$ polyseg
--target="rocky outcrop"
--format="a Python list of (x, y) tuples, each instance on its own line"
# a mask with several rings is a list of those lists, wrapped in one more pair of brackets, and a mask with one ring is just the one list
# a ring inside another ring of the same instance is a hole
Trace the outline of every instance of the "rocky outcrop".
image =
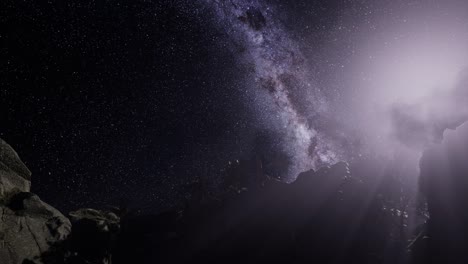
[(381, 263), (389, 253), (393, 258), (384, 263), (405, 263), (407, 256), (407, 211), (399, 196), (392, 195), (401, 191), (401, 181), (394, 177), (387, 178), (392, 172), (380, 170), (381, 165), (367, 166), (362, 164), (377, 164), (374, 160), (366, 160), (361, 164), (356, 162), (350, 164), (341, 162), (315, 171), (311, 170), (300, 174), (295, 182), (287, 184), (267, 176), (258, 157), (245, 164), (233, 165), (228, 172), (233, 175), (226, 183), (226, 190), (218, 197), (194, 195), (195, 202), (188, 202), (185, 210), (174, 210), (151, 216), (129, 212), (125, 207), (108, 211), (89, 209), (80, 209), (69, 214), (70, 220), (29, 191), (31, 174), (10, 146), (0, 141), (0, 264), (50, 264), (191, 263), (265, 263), (269, 262), (306, 263)]
[(112, 263), (112, 250), (118, 235), (120, 228), (120, 218), (112, 212), (85, 208), (87, 209), (80, 209), (69, 214), (72, 222), (73, 223), (72, 234), (70, 238), (70, 249), (87, 262), (84, 263), (91, 263), (108, 264)]
[(83, 208), (69, 213), (72, 222), (77, 223), (88, 221), (94, 225), (99, 232), (108, 232), (114, 230), (119, 230), (120, 226), (120, 219), (115, 213), (107, 211), (102, 211), (89, 208)]
[(57, 210), (51, 206), (41, 201), (39, 197), (34, 194), (30, 193), (30, 185), (31, 173), (21, 160), (15, 151), (6, 143), (0, 139), (0, 254), (0, 264), (7, 264), (32, 263), (42, 263), (41, 259), (41, 255), (50, 250), (51, 246), (57, 244), (66, 239), (71, 230), (71, 222)]
[(120, 231), (120, 218), (114, 212), (91, 209), (80, 209), (69, 214), (72, 225), (72, 229), (70, 234), (67, 239), (62, 241), (53, 247), (47, 252), (42, 255), (43, 262), (49, 264), (85, 264), (89, 263), (98, 264), (111, 264), (113, 256), (112, 251)]
[(29, 192), (31, 183), (31, 173), (21, 160), (13, 148), (0, 138), (0, 198), (5, 198), (9, 193), (16, 192)]

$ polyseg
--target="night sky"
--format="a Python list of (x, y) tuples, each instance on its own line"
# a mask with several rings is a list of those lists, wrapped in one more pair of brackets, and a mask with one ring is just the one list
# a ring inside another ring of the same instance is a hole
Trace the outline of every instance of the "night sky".
[[(291, 166), (281, 178), (291, 182), (301, 171), (355, 158), (385, 149), (399, 141), (408, 148), (407, 135), (387, 117), (387, 110), (402, 102), (410, 106), (429, 93), (425, 88), (447, 83), (421, 76), (436, 76), (447, 68), (452, 72), (440, 74), (446, 81), (463, 69), (468, 54), (466, 48), (467, 5), (460, 1), (350, 1), (346, 0), (292, 1), (168, 1), (56, 1), (40, 2), (7, 0), (0, 3), (0, 57), (0, 136), (14, 147), (33, 173), (32, 191), (57, 208), (68, 211), (80, 207), (100, 207), (123, 203), (150, 211), (158, 211), (181, 205), (190, 192), (188, 187), (199, 177), (208, 178), (214, 189), (229, 161), (280, 152), (289, 157)], [(402, 72), (417, 77), (415, 81), (395, 70), (401, 68), (394, 58), (409, 57), (420, 44), (429, 40), (435, 45), (421, 51), (435, 61), (425, 60)], [(422, 123), (438, 122), (418, 116), (412, 119)], [(406, 92), (408, 82), (415, 93)], [(371, 118), (368, 113), (385, 113)], [(259, 147), (259, 137), (267, 143)], [(388, 88), (388, 77), (395, 86)], [(420, 65), (435, 65), (426, 69)], [(383, 110), (375, 106), (390, 106)]]
[[(232, 71), (232, 55), (217, 43), (220, 34), (206, 25), (208, 19), (197, 13), (198, 6), (187, 3), (133, 1), (120, 3), (100, 2), (38, 3), (9, 1), (2, 4), (2, 37), (1, 98), (1, 137), (14, 146), (33, 173), (33, 190), (45, 200), (60, 208), (71, 208), (120, 203), (120, 199), (142, 206), (160, 207), (172, 201), (182, 191), (179, 187), (197, 173), (203, 164), (194, 164), (194, 158), (203, 163), (216, 156), (210, 146), (238, 137), (237, 125), (230, 123), (235, 119), (247, 126)], [(211, 164), (220, 166), (215, 159)]]

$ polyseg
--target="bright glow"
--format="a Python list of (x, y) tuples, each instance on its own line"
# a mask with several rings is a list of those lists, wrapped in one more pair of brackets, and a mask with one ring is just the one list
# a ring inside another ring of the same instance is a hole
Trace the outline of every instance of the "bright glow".
[[(428, 144), (438, 140), (439, 134), (444, 130), (439, 127), (450, 125), (461, 118), (462, 114), (468, 113), (465, 99), (460, 100), (454, 93), (455, 88), (459, 83), (458, 77), (468, 61), (468, 36), (464, 26), (457, 20), (434, 20), (432, 24), (421, 17), (414, 16), (414, 22), (402, 25), (385, 27), (386, 23), (382, 23), (382, 33), (364, 40), (351, 70), (354, 81), (351, 97), (354, 102), (352, 108), (359, 121), (357, 126), (368, 144), (380, 151), (393, 153), (401, 151), (401, 147), (415, 150), (419, 152)], [(447, 119), (451, 124), (445, 124)]]
[(463, 68), (466, 61), (466, 51), (465, 40), (460, 40), (446, 41), (452, 39), (441, 32), (433, 32), (429, 36), (417, 34), (412, 38), (407, 39), (380, 50), (380, 55), (375, 57), (371, 55), (368, 62), (363, 62), (361, 66), (368, 76), (366, 85), (370, 96), (380, 103), (390, 103), (399, 102), (412, 103), (432, 93), (437, 89), (451, 89), (455, 83), (457, 75)]

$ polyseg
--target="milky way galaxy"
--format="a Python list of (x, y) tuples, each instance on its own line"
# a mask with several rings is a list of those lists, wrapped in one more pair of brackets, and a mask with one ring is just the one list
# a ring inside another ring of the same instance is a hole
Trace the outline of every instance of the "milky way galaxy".
[[(289, 174), (289, 180), (294, 179), (299, 172), (325, 164), (332, 164), (339, 160), (338, 152), (331, 142), (317, 129), (315, 124), (320, 118), (321, 113), (325, 112), (328, 106), (326, 100), (312, 79), (311, 73), (297, 44), (288, 34), (277, 20), (273, 8), (259, 1), (207, 1), (208, 5), (214, 8), (217, 15), (218, 23), (236, 45), (241, 47), (243, 54), (241, 58), (242, 62), (253, 66), (253, 82), (246, 82), (245, 84), (257, 101), (264, 101), (257, 104), (257, 112), (274, 124), (267, 124), (268, 129), (279, 130), (283, 136), (281, 144), (290, 157), (292, 165)], [(267, 109), (261, 107), (265, 102), (275, 106)], [(277, 118), (268, 118), (272, 116)]]
[(223, 191), (226, 169), (237, 160), (242, 165), (260, 157), (265, 174), (292, 182), (300, 172), (344, 161), (353, 162), (380, 158), (410, 160), (400, 153), (412, 152), (411, 166), (417, 168), (421, 150), (440, 141), (446, 128), (452, 129), (468, 118), (468, 78), (466, 72), (468, 57), (468, 2), (461, 0), (229, 0), (98, 1), (72, 1), (3, 1), (0, 10), (4, 11), (2, 42), (3, 65), (0, 69), (0, 137), (14, 147), (33, 173), (34, 192), (55, 206), (66, 200), (70, 208), (114, 203), (121, 200), (157, 211), (183, 204), (198, 183), (205, 193)]
[[(207, 5), (215, 10), (217, 24), (234, 44), (233, 51), (242, 63), (251, 65), (254, 81), (246, 81), (245, 85), (256, 99), (253, 103), (257, 113), (269, 122), (264, 125), (269, 129), (282, 133), (281, 144), (293, 161), (288, 178), (293, 178), (298, 172), (361, 156), (378, 154), (392, 156), (409, 151), (415, 160), (424, 148), (438, 140), (446, 128), (452, 128), (445, 120), (462, 120), (466, 114), (464, 100), (452, 95), (452, 90), (457, 85), (462, 91), (466, 81), (456, 80), (466, 64), (468, 39), (464, 31), (468, 22), (464, 17), (465, 4), (460, 1), (451, 1), (444, 4), (429, 1), (401, 2), (377, 2), (365, 1), (344, 6), (328, 28), (324, 26), (309, 37), (302, 35), (299, 40), (293, 36), (291, 28), (307, 28), (315, 22), (302, 17), (305, 24), (298, 23), (287, 28), (278, 17), (284, 10), (272, 1), (205, 1)], [(312, 40), (318, 47), (323, 45), (322, 50), (310, 48), (306, 39)], [(316, 75), (317, 71), (329, 72), (329, 79)], [(323, 33), (327, 38), (319, 41), (318, 33)], [(327, 10), (322, 5), (316, 5), (315, 10)], [(304, 47), (308, 47), (309, 52), (304, 52)], [(350, 142), (358, 142), (356, 147)], [(311, 64), (318, 68), (312, 69)]]

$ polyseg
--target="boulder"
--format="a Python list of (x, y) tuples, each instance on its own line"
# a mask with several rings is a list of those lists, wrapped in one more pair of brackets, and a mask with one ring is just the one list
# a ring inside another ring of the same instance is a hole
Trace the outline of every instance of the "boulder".
[(34, 263), (42, 263), (41, 257), (44, 253), (49, 251), (51, 247), (66, 239), (71, 231), (71, 222), (56, 209), (40, 200), (38, 196), (29, 192), (30, 186), (31, 173), (20, 159), (15, 151), (6, 143), (0, 139), (0, 264), (7, 264)]
[(41, 201), (38, 196), (28, 192), (19, 192), (11, 197), (7, 205), (0, 206), (0, 263), (5, 264), (17, 264), (22, 263), (27, 260), (37, 263), (41, 263), (41, 258), (42, 254), (48, 251), (51, 247), (67, 238), (71, 230), (71, 226), (70, 221), (57, 210), (49, 205)]
[(4, 199), (9, 194), (17, 192), (29, 192), (31, 184), (31, 173), (21, 160), (18, 155), (13, 149), (13, 148), (0, 138), (0, 199)]

